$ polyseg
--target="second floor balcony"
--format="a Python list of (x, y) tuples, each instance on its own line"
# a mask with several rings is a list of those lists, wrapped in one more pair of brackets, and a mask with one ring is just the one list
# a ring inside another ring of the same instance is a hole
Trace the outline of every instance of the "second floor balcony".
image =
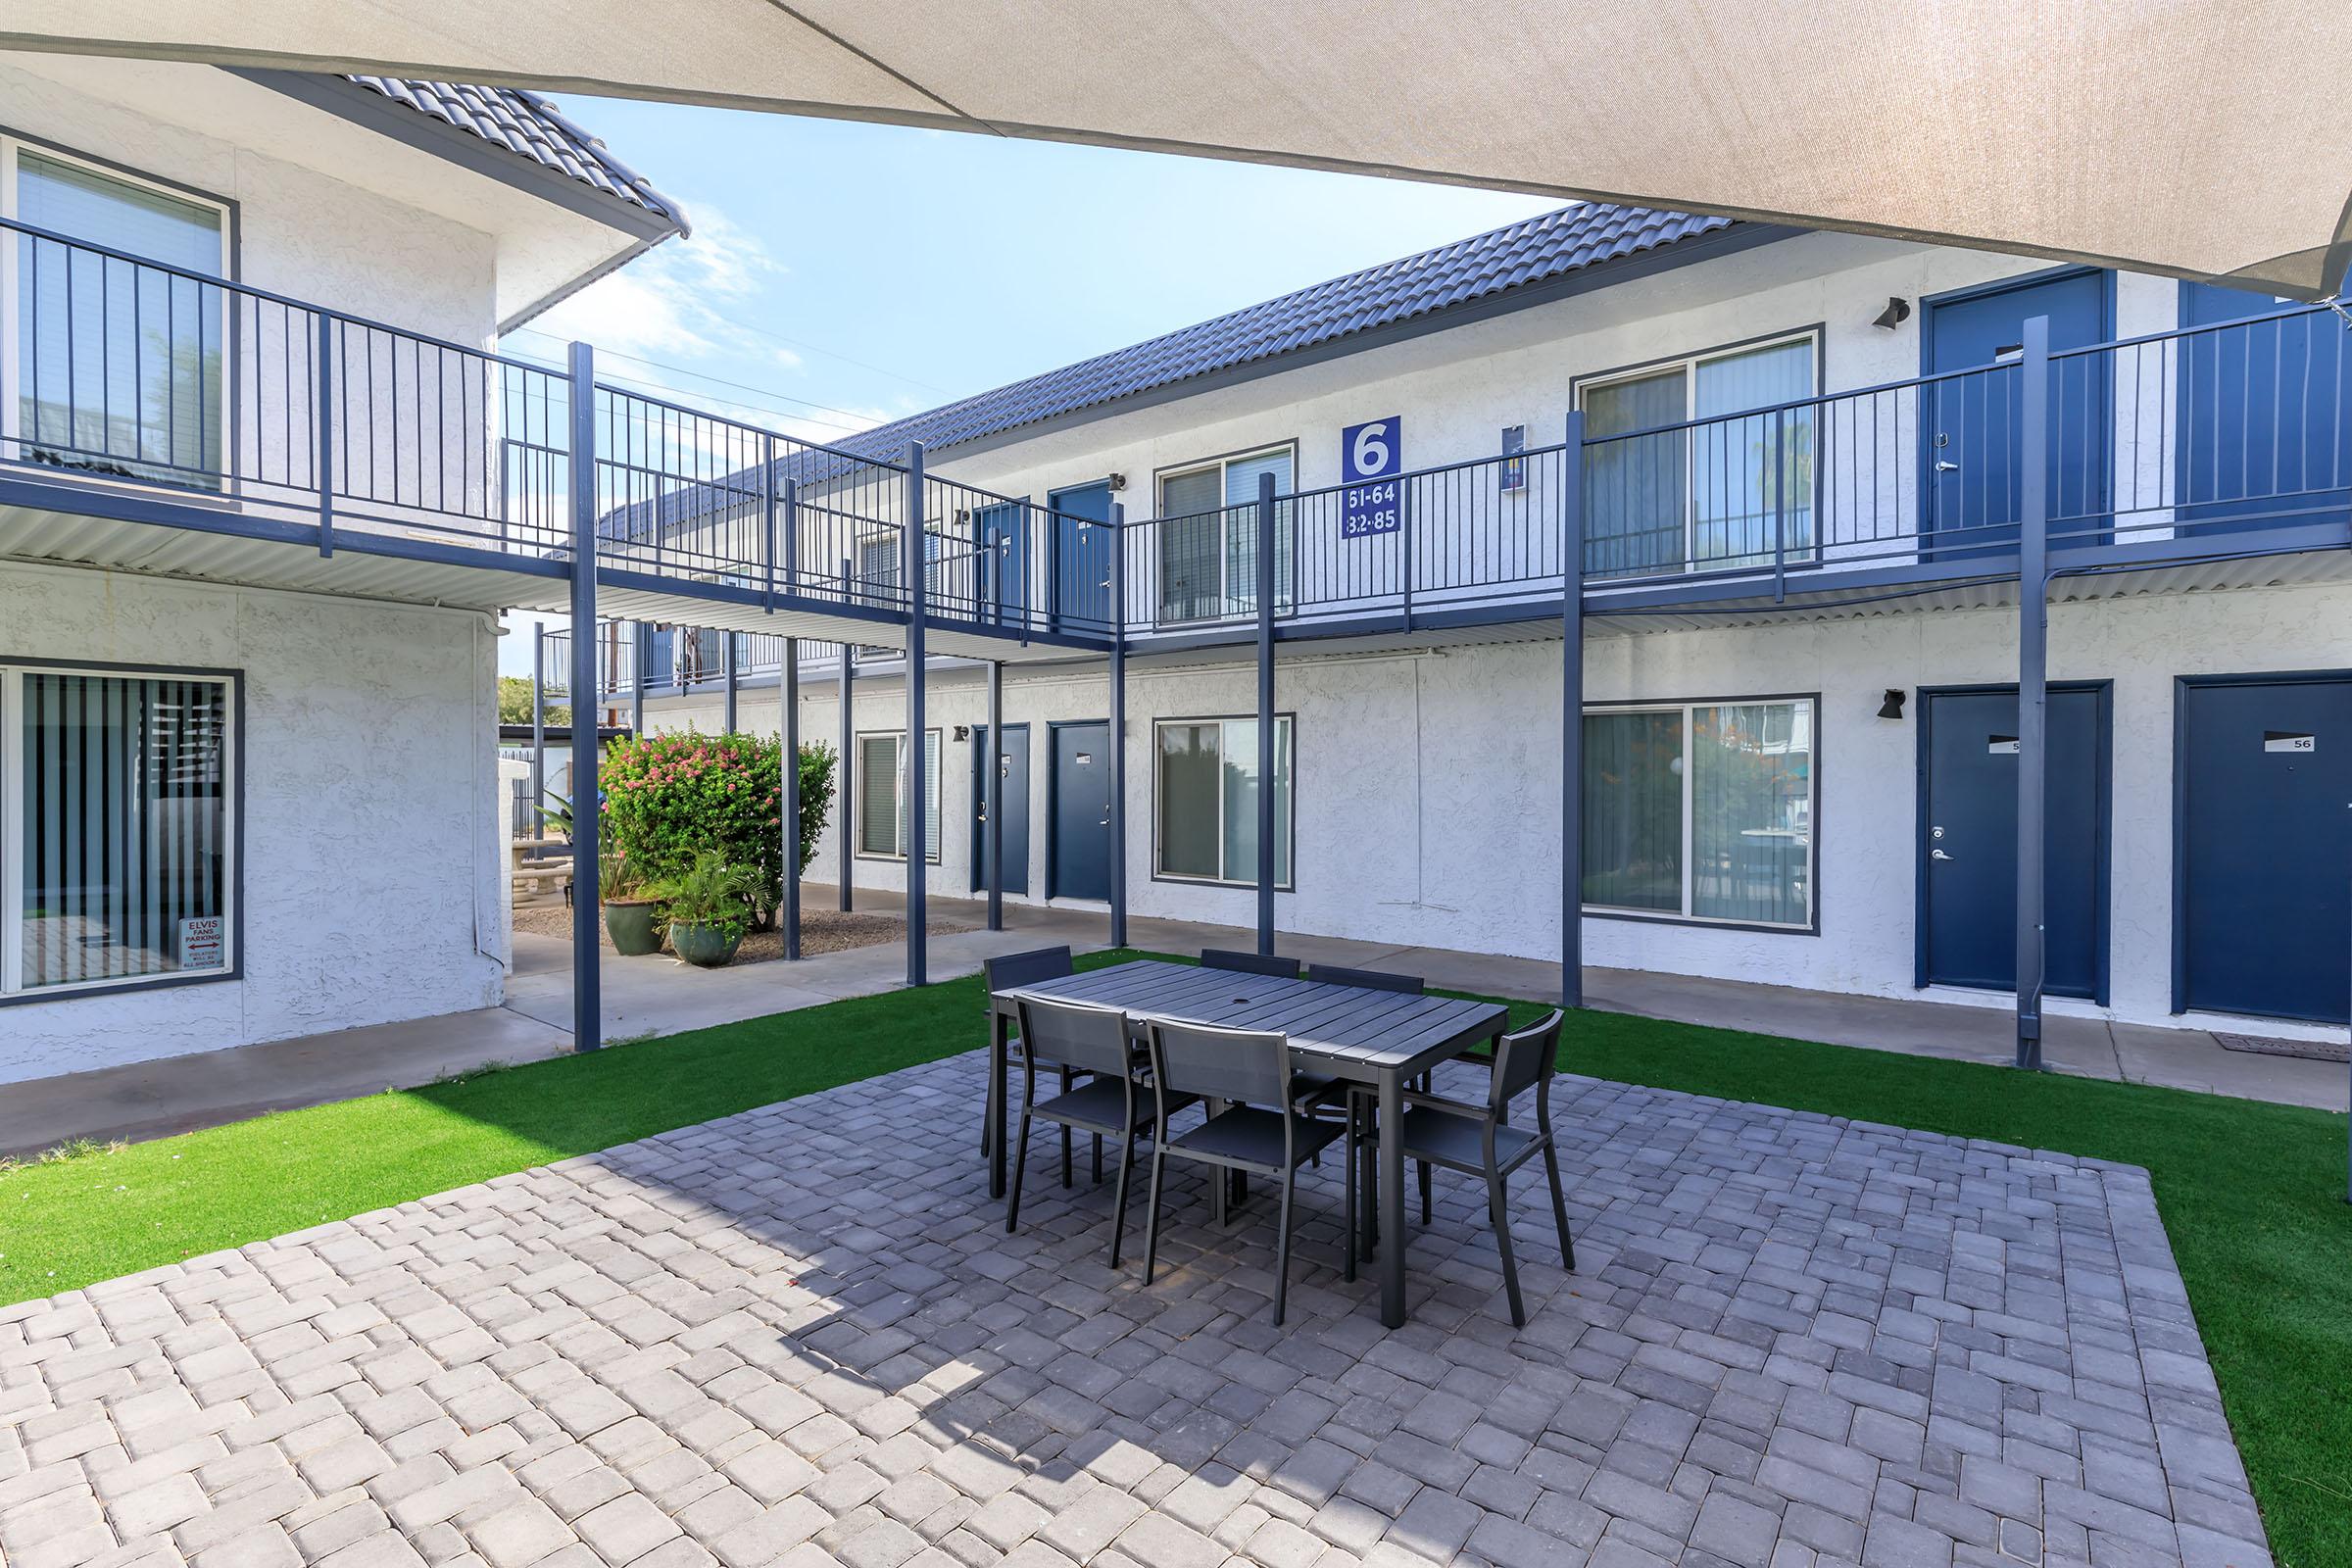
[[(2027, 359), (2017, 350), (1964, 369), (1681, 418), (1679, 399), (1588, 395), (1580, 428), (1553, 443), (1176, 516), (1077, 515), (945, 476), (912, 450), (881, 454), (813, 443), (596, 379), (589, 360), (566, 370), (446, 341), (14, 223), (4, 225), (8, 310), (0, 316), (0, 477), (11, 504), (259, 539), (279, 547), (503, 570), (507, 602), (556, 608), (584, 540), (625, 616), (894, 647), (916, 601), (949, 649), (1082, 653), (1112, 639), (1231, 640), (1250, 635), (1263, 576), (1286, 633), (1548, 614), (1573, 574), (1593, 604), (1798, 599), (1843, 590), (2014, 577), (2021, 526), (2037, 508), (2052, 551), (2081, 570), (2352, 544), (2352, 333), (2332, 307), (2290, 308)], [(721, 657), (682, 631), (655, 665), (691, 688)], [(44, 549), (71, 560), (74, 542), (51, 528)]]

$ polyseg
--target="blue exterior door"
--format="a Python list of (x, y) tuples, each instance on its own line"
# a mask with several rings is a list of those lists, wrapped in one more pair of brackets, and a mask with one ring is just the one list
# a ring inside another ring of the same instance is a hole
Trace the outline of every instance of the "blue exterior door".
[(2352, 947), (2352, 676), (2183, 681), (2177, 724), (2176, 1007), (2343, 1024), (2348, 1012), (2346, 956)]
[(1052, 831), (1048, 891), (1051, 898), (1108, 900), (1110, 888), (1109, 767), (1107, 722), (1062, 724), (1053, 728)]
[(1017, 623), (1026, 617), (1029, 595), (1029, 553), (1025, 507), (1006, 503), (982, 508), (974, 516), (975, 542), (979, 552), (978, 611), (983, 621)]
[(1029, 727), (1025, 724), (1005, 725), (1004, 745), (992, 749), (989, 729), (976, 725), (973, 731), (972, 830), (971, 845), (972, 888), (976, 892), (986, 889), (987, 817), (983, 772), (993, 759), (999, 770), (1004, 822), (1002, 840), (1004, 862), (1001, 891), (1026, 896), (1029, 891)]
[[(2106, 339), (2108, 274), (2085, 270), (1928, 304), (1926, 370), (1932, 375), (1962, 371), (1922, 388), (1922, 428), (1926, 465), (1924, 541), (1940, 557), (1974, 546), (2014, 547), (2022, 509), (2022, 351), (2024, 322), (2036, 316), (2048, 316), (2052, 352), (2098, 343)], [(2109, 530), (2110, 367), (2105, 355), (2054, 362), (2049, 403), (2053, 421), (2047, 461), (2049, 531), (2055, 546), (2094, 543)]]
[(2272, 296), (2185, 281), (2180, 285), (2180, 321), (2182, 329), (2207, 328), (2180, 340), (2176, 449), (2178, 518), (2184, 535), (2197, 536), (2332, 520), (2340, 523), (2352, 495), (2352, 354), (2342, 322), (2325, 311), (2254, 321), (2290, 304)]
[[(1921, 740), (1924, 758), (1919, 853), (1919, 983), (2007, 991), (2015, 989), (2018, 804), (2017, 693), (2009, 689), (1924, 693)], [(2107, 690), (2102, 686), (2051, 686), (2047, 706), (2048, 770), (2045, 846), (2046, 989), (2050, 994), (2106, 1000)]]
[(1111, 492), (1107, 479), (1050, 493), (1049, 503), (1054, 512), (1051, 619), (1055, 629), (1074, 625), (1084, 630), (1107, 627), (1112, 620), (1109, 589), (1111, 537), (1108, 529), (1085, 527), (1081, 519), (1106, 523), (1110, 515)]

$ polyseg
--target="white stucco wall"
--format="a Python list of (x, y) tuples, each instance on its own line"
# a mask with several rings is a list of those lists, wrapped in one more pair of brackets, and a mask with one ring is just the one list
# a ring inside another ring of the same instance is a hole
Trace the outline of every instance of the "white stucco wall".
[[(1374, 654), (1285, 650), (1278, 666), (1277, 709), (1297, 715), (1297, 891), (1276, 898), (1280, 930), (1552, 958), (1558, 940), (1560, 649), (1556, 639)], [(1589, 963), (1886, 996), (1918, 996), (1914, 983), (1918, 699), (1900, 721), (1876, 717), (1884, 689), (2014, 681), (2015, 612), (1980, 609), (1589, 640), (1588, 701), (1677, 701), (1818, 693), (1816, 837), (1819, 935), (1589, 916), (1585, 936)], [(2214, 1022), (2171, 1014), (2174, 679), (2180, 675), (2352, 666), (2352, 588), (2307, 586), (2059, 604), (2051, 608), (2051, 679), (2113, 681), (2110, 1007), (2054, 998), (2052, 1008), (2152, 1024)], [(1246, 662), (1172, 665), (1145, 659), (1131, 663), (1127, 745), (1130, 909), (1139, 914), (1247, 925), (1254, 920), (1253, 891), (1153, 879), (1152, 722), (1251, 711), (1255, 672)], [(1104, 672), (1097, 666), (1006, 672), (1005, 718), (1031, 728), (1031, 902), (1045, 902), (1051, 721), (1105, 716)], [(969, 896), (971, 751), (953, 732), (986, 721), (985, 689), (976, 670), (942, 669), (929, 685), (927, 722), (943, 729), (943, 855), (928, 883), (939, 896)], [(857, 683), (856, 728), (892, 731), (904, 725), (904, 685), (888, 676)], [(838, 744), (838, 695), (830, 680), (804, 689), (802, 736)], [(717, 703), (653, 702), (649, 728), (721, 727)], [(773, 687), (744, 693), (742, 728), (776, 733)], [(853, 868), (858, 887), (903, 888), (903, 864), (859, 858)], [(808, 875), (836, 880), (838, 836), (829, 828)], [(1997, 1005), (2001, 997), (1936, 988), (1939, 999)]]
[(500, 915), (504, 865), (495, 737), (495, 628), (480, 614), (0, 563), (0, 662), (13, 656), (148, 666), (227, 668), (241, 673), (243, 705), (242, 978), (142, 991), (0, 1004), (0, 1083), (493, 1004), (500, 999), (507, 939)]

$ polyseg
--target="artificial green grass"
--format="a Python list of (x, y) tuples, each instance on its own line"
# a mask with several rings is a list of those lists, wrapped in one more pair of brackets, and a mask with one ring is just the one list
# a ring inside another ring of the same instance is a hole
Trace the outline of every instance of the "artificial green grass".
[[(2352, 1206), (2344, 1203), (2346, 1124), (2342, 1115), (2181, 1092), (1814, 1044), (1593, 1012), (1574, 1021), (1562, 1065), (1592, 1076), (2106, 1158), (2147, 1167), (2281, 1568), (2352, 1564)], [(38, 1297), (335, 1219), (968, 1050), (985, 1042), (982, 984), (977, 976), (479, 1075), (457, 1082), (302, 1110), (0, 1174), (0, 1303)], [(1090, 968), (1135, 955), (1105, 954), (1080, 960)]]

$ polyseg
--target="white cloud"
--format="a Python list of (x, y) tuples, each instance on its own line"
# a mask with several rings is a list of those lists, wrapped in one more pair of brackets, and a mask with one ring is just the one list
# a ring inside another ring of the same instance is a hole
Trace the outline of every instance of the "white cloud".
[[(537, 330), (558, 337), (590, 342), (612, 352), (650, 359), (700, 357), (713, 353), (728, 335), (731, 308), (745, 303), (784, 269), (757, 238), (740, 229), (719, 209), (694, 202), (697, 227), (690, 239), (672, 239), (556, 306), (532, 324)], [(799, 357), (782, 350), (779, 363), (797, 366)]]

